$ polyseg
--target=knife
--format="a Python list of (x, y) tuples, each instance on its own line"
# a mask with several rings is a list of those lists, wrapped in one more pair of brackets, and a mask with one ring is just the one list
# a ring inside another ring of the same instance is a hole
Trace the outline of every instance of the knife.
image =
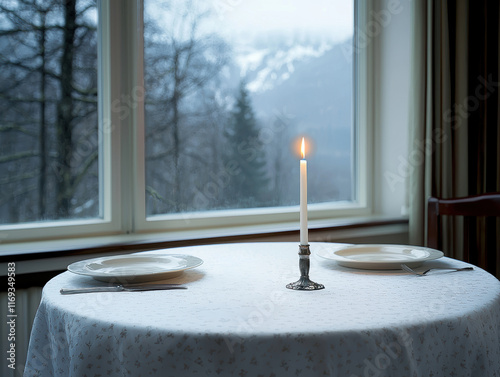
[(70, 289), (66, 288), (62, 288), (60, 291), (61, 294), (76, 294), (80, 293), (103, 292), (120, 292), (124, 291), (131, 292), (137, 291), (160, 290), (185, 289), (188, 287), (178, 284), (143, 284), (141, 285), (130, 285), (126, 286), (122, 285), (113, 286), (97, 287), (73, 288)]

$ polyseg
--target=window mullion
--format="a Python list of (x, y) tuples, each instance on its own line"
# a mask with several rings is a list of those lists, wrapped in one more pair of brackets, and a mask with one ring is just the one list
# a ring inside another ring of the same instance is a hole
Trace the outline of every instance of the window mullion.
[(111, 88), (109, 116), (111, 123), (112, 145), (112, 154), (111, 165), (113, 185), (111, 197), (113, 218), (119, 218), (121, 222), (121, 232), (126, 233), (134, 232), (134, 217), (136, 210), (136, 202), (140, 202), (140, 191), (137, 187), (138, 176), (136, 168), (142, 165), (137, 163), (137, 146), (141, 139), (137, 120), (144, 91), (138, 83), (138, 77), (143, 75), (138, 74), (138, 54), (139, 50), (138, 41), (138, 0), (112, 0), (110, 4), (110, 10), (113, 17), (110, 21), (110, 49), (111, 59), (110, 70)]
[(137, 32), (135, 34), (133, 59), (135, 65), (133, 74), (134, 80), (133, 94), (134, 104), (133, 111), (134, 129), (134, 137), (132, 141), (134, 149), (133, 179), (134, 191), (133, 211), (134, 220), (133, 225), (135, 231), (143, 229), (146, 223), (145, 192), (146, 194), (145, 175), (145, 128), (144, 105), (145, 101), (144, 66), (144, 20), (143, 18), (144, 0), (136, 0), (134, 11), (134, 28)]

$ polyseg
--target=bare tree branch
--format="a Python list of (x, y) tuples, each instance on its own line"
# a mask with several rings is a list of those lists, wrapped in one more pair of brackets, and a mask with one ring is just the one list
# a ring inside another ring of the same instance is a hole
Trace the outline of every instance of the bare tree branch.
[(18, 175), (6, 177), (0, 179), (0, 185), (10, 184), (29, 179), (34, 178), (35, 178), (39, 175), (39, 171), (33, 171), (29, 172), (25, 172)]
[(20, 132), (24, 134), (28, 135), (32, 137), (38, 137), (38, 135), (19, 125), (14, 123), (10, 123), (10, 124), (4, 126), (0, 126), (0, 132), (15, 131)]
[(31, 151), (26, 151), (24, 152), (19, 152), (19, 153), (7, 156), (0, 156), (0, 163), (12, 162), (15, 161), (27, 158), (36, 157), (38, 156), (38, 153)]
[(79, 172), (76, 176), (74, 180), (73, 189), (74, 192), (76, 189), (85, 177), (90, 168), (95, 161), (97, 161), (98, 156), (98, 152), (97, 150), (93, 152), (92, 152), (90, 156), (87, 158)]

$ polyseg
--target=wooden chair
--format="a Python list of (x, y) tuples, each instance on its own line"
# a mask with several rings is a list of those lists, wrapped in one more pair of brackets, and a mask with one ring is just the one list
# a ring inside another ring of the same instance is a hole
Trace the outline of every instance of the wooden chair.
[[(441, 226), (441, 216), (445, 215), (450, 216), (464, 216), (464, 260), (474, 264), (478, 264), (478, 252), (470, 249), (477, 246), (475, 233), (470, 231), (475, 227), (476, 218), (481, 217), (500, 217), (500, 192), (458, 198), (448, 199), (439, 199), (431, 196), (428, 200), (428, 225), (427, 246), (431, 248), (442, 250), (442, 239), (440, 234)], [(488, 250), (489, 256), (485, 266), (479, 266), (498, 276), (500, 271), (496, 271), (497, 258), (500, 258), (500, 250), (494, 245), (493, 250)], [(492, 232), (496, 233), (495, 224), (493, 223)], [(498, 241), (498, 233), (496, 236)]]

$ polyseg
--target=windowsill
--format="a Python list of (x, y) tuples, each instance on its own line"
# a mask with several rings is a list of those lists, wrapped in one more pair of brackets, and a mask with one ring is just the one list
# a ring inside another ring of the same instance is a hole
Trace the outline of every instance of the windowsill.
[[(98, 255), (134, 252), (155, 249), (231, 242), (298, 241), (299, 235), (296, 222), (288, 223), (212, 229), (158, 233), (126, 234), (96, 237), (62, 239), (47, 241), (0, 244), (0, 263), (17, 262), (28, 262), (36, 260), (54, 260), (63, 258), (65, 264), (70, 259), (84, 259)], [(332, 242), (354, 242), (358, 237), (362, 243), (362, 237), (373, 235), (382, 236), (396, 232), (407, 233), (407, 217), (367, 216), (325, 220), (309, 221), (309, 237), (311, 242), (323, 241)], [(53, 269), (64, 269), (66, 265), (62, 267), (54, 262)], [(16, 269), (19, 274), (24, 272)], [(47, 271), (47, 267), (40, 269)]]

